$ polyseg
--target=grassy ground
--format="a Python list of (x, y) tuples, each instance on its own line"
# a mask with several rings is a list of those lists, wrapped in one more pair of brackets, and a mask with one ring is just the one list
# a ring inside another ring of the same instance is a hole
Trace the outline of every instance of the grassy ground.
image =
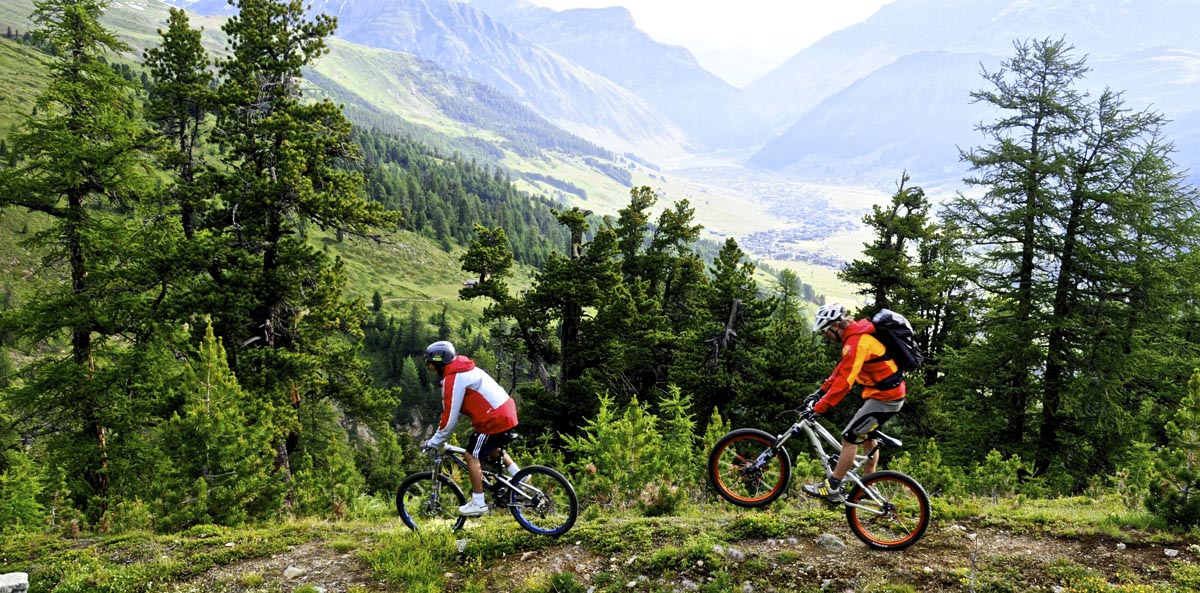
[[(809, 501), (779, 501), (770, 510), (741, 512), (725, 504), (706, 503), (688, 506), (679, 516), (651, 518), (588, 506), (574, 529), (558, 540), (525, 534), (508, 515), (497, 513), (470, 522), (462, 532), (412, 533), (393, 517), (388, 500), (359, 505), (359, 519), (342, 521), (299, 520), (235, 529), (203, 525), (174, 535), (132, 531), (116, 535), (7, 535), (0, 543), (0, 572), (29, 572), (32, 593), (79, 591), (367, 592), (510, 591), (526, 592), (645, 591), (851, 591), (866, 593), (934, 591), (1096, 593), (1200, 592), (1200, 535), (1145, 529), (1146, 517), (1123, 510), (1115, 500), (1075, 498), (1054, 500), (1007, 499), (936, 504), (935, 523), (921, 542), (902, 552), (873, 552), (852, 537), (841, 514)], [(832, 535), (844, 542), (844, 549), (819, 545), (816, 538)]]

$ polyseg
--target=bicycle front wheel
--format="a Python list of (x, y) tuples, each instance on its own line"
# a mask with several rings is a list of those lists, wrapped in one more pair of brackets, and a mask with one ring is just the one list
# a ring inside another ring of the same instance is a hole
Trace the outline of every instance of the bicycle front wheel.
[(766, 432), (755, 429), (738, 429), (726, 434), (718, 440), (709, 456), (707, 471), (710, 482), (721, 497), (735, 505), (748, 508), (765, 506), (780, 497), (786, 490), (790, 479), (791, 465), (790, 456), (784, 448), (772, 449), (775, 437)]
[(520, 470), (511, 480), (516, 486), (510, 493), (509, 507), (513, 516), (520, 525), (529, 532), (540, 535), (558, 536), (567, 532), (575, 523), (578, 513), (578, 501), (576, 493), (567, 479), (557, 471), (543, 466), (530, 466)]
[(466, 503), (466, 498), (460, 487), (444, 475), (438, 475), (438, 484), (436, 489), (431, 471), (413, 473), (402, 482), (397, 491), (396, 504), (398, 513), (405, 524), (414, 531), (427, 531), (440, 528), (454, 530), (460, 529), (467, 518), (459, 514), (458, 507)]
[(859, 539), (872, 548), (884, 550), (902, 550), (917, 542), (924, 534), (931, 520), (931, 511), (929, 497), (921, 485), (913, 478), (897, 471), (880, 471), (867, 476), (862, 480), (864, 488), (854, 487), (847, 497), (846, 514), (850, 529)]

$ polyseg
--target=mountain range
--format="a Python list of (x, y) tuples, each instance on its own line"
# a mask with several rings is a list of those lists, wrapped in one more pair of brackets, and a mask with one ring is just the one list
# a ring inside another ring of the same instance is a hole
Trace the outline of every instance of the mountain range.
[[(523, 0), (317, 0), (311, 9), (339, 17), (339, 37), (354, 43), (415, 54), (453, 73), (493, 87), (566, 130), (607, 148), (667, 162), (685, 163), (684, 155), (720, 155), (730, 164), (812, 181), (886, 187), (904, 171), (925, 184), (953, 184), (965, 173), (957, 151), (981, 140), (973, 128), (993, 113), (970, 102), (969, 93), (984, 87), (981, 69), (993, 70), (1012, 53), (1014, 41), (1064, 37), (1093, 70), (1083, 84), (1094, 93), (1107, 86), (1124, 92), (1131, 108), (1153, 107), (1172, 120), (1167, 132), (1178, 148), (1177, 160), (1185, 169), (1200, 171), (1200, 106), (1190, 98), (1200, 96), (1200, 40), (1187, 25), (1200, 19), (1200, 0), (980, 0), (968, 3), (939, 0), (894, 0), (865, 21), (830, 34), (741, 90), (703, 69), (688, 49), (658, 42), (639, 28), (628, 10), (620, 7), (555, 11)], [(229, 13), (226, 0), (175, 0), (202, 14)]]
[[(1107, 86), (1123, 92), (1129, 108), (1155, 108), (1170, 119), (1166, 136), (1177, 145), (1176, 161), (1196, 179), (1200, 166), (1200, 41), (1188, 25), (1200, 19), (1200, 0), (975, 0), (895, 0), (862, 22), (826, 36), (743, 89), (736, 88), (703, 69), (688, 49), (654, 41), (623, 7), (554, 11), (523, 0), (314, 0), (310, 10), (338, 17), (336, 50), (318, 68), (315, 82), (353, 106), (430, 129), (454, 128), (447, 141), (454, 149), (472, 145), (509, 169), (525, 167), (529, 180), (573, 175), (544, 163), (565, 161), (609, 181), (568, 180), (587, 194), (589, 183), (607, 193), (625, 180), (612, 167), (669, 172), (684, 180), (692, 167), (718, 165), (735, 175), (770, 175), (785, 180), (889, 188), (905, 170), (917, 184), (954, 188), (966, 171), (958, 152), (982, 141), (974, 126), (995, 116), (985, 106), (971, 103), (969, 93), (986, 87), (981, 71), (994, 70), (1013, 53), (1013, 42), (1035, 38), (1065, 38), (1092, 69), (1082, 84), (1094, 94)], [(149, 44), (162, 16), (137, 24), (135, 15), (162, 15), (160, 0), (125, 0), (109, 10), (133, 40)], [(212, 37), (232, 8), (226, 0), (170, 0), (194, 13)], [(624, 157), (598, 167), (582, 158), (598, 152)], [(521, 166), (502, 154), (520, 145), (528, 162)], [(572, 146), (563, 157), (547, 157), (551, 146)], [(18, 9), (6, 2), (0, 13), (4, 19)], [(529, 146), (542, 146), (541, 165)], [(746, 198), (729, 190), (728, 199)]]

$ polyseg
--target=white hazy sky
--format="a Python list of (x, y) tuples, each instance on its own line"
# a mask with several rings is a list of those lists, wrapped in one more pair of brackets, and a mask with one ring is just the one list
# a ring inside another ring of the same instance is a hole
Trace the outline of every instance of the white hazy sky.
[(558, 10), (588, 7), (624, 6), (631, 12), (638, 27), (659, 42), (683, 46), (690, 50), (704, 67), (737, 87), (746, 85), (829, 33), (859, 23), (893, 0), (529, 0), (534, 4)]

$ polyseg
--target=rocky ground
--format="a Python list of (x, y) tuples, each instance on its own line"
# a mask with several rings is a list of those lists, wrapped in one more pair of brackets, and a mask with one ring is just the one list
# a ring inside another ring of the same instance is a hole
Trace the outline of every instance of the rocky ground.
[[(547, 574), (570, 572), (585, 591), (737, 591), (743, 593), (782, 591), (833, 591), (838, 593), (888, 591), (903, 583), (920, 592), (1046, 591), (1055, 592), (1086, 590), (1071, 578), (1090, 578), (1090, 587), (1123, 586), (1129, 591), (1193, 591), (1200, 585), (1200, 579), (1178, 579), (1181, 565), (1200, 575), (1200, 543), (1186, 539), (1163, 543), (1127, 543), (1119, 537), (1089, 535), (1074, 537), (1021, 533), (957, 523), (932, 527), (923, 540), (906, 551), (876, 552), (859, 543), (847, 530), (834, 530), (816, 537), (787, 537), (775, 539), (750, 539), (711, 546), (712, 557), (664, 570), (636, 554), (599, 555), (568, 536), (553, 546), (517, 552), (477, 566), (467, 562), (443, 574), (450, 591), (485, 582), (487, 591), (511, 591), (547, 580)], [(329, 593), (402, 590), (378, 581), (353, 549), (335, 550), (319, 542), (309, 542), (275, 555), (213, 568), (181, 589), (189, 591), (322, 591)], [(469, 531), (459, 544), (471, 546)], [(1161, 587), (1157, 589), (1140, 589), (1136, 585)]]

